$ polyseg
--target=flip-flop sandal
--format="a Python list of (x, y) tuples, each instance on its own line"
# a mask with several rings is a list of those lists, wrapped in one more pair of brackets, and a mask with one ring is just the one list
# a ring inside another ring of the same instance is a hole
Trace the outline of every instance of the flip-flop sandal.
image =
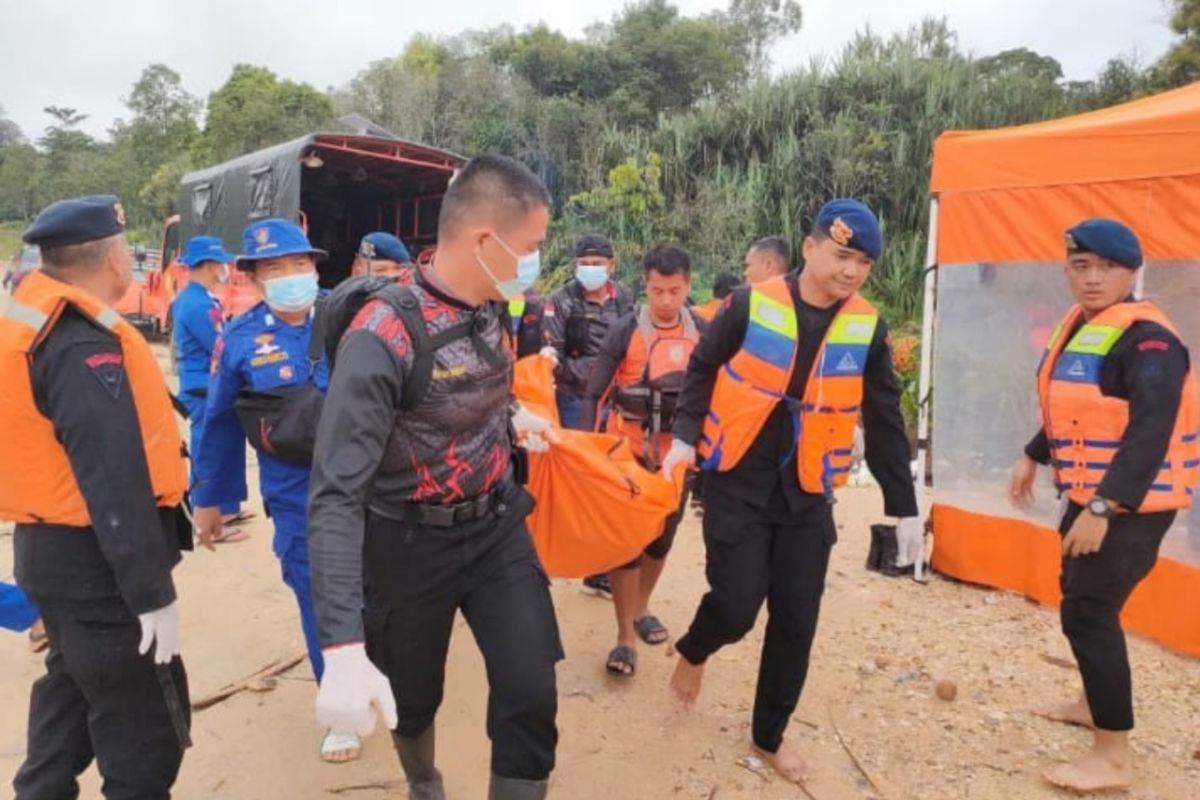
[(212, 540), (214, 544), (227, 544), (239, 542), (247, 540), (250, 536), (246, 531), (240, 528), (235, 528), (223, 527), (222, 532)]
[(257, 512), (242, 510), (228, 519), (223, 519), (223, 524), (228, 525), (237, 525), (249, 521), (257, 516)]
[(624, 645), (616, 646), (610, 653), (606, 663), (606, 671), (614, 677), (624, 679), (632, 678), (636, 674), (637, 654), (634, 649)]
[[(322, 739), (320, 750), (321, 759), (328, 763), (345, 763), (357, 760), (362, 756), (362, 743), (360, 738), (353, 734), (336, 733), (330, 729)], [(348, 756), (337, 758), (333, 756), (338, 753), (348, 753)]]
[(669, 637), (669, 631), (655, 615), (648, 615), (634, 621), (634, 627), (640, 639), (648, 645), (664, 644)]

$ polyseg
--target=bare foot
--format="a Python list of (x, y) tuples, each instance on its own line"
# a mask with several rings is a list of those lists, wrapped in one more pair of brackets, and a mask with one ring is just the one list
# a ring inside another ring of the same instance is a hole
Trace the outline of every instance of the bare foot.
[(801, 756), (799, 750), (784, 741), (775, 753), (770, 753), (755, 746), (756, 750), (767, 763), (782, 777), (786, 780), (793, 783), (802, 784), (809, 780), (811, 776), (808, 764)]
[(1118, 791), (1130, 788), (1133, 781), (1132, 764), (1127, 760), (1117, 763), (1093, 750), (1080, 758), (1068, 763), (1058, 765), (1045, 771), (1042, 776), (1049, 783), (1058, 787), (1082, 793)]
[(1051, 721), (1061, 722), (1094, 730), (1095, 726), (1090, 709), (1085, 700), (1081, 698), (1073, 702), (1054, 705), (1039, 709), (1032, 710), (1034, 715)]
[(704, 664), (694, 665), (681, 656), (678, 660), (670, 682), (671, 691), (678, 702), (686, 708), (691, 708), (697, 698), (700, 691), (704, 669)]

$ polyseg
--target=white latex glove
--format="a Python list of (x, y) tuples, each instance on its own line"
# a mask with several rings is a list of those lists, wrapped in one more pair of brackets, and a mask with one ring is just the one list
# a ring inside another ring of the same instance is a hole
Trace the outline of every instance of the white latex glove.
[(155, 645), (153, 658), (156, 664), (168, 664), (180, 651), (180, 639), (178, 607), (174, 601), (166, 606), (154, 611), (138, 615), (142, 635), (138, 650), (139, 655), (144, 655), (150, 650), (151, 644)]
[(898, 551), (896, 566), (901, 568), (914, 565), (914, 578), (918, 581), (923, 581), (924, 553), (924, 523), (920, 517), (907, 517), (899, 519), (896, 529)]
[(394, 729), (397, 724), (396, 704), (389, 681), (368, 659), (363, 643), (353, 643), (323, 650), (325, 669), (319, 688), (317, 703), (317, 718), (321, 725), (331, 730), (367, 736), (375, 729), (377, 712), (387, 728)]
[(555, 368), (559, 367), (559, 358), (557, 350), (551, 346), (544, 346), (539, 352), (540, 356), (549, 360), (552, 362)]
[(529, 411), (522, 406), (518, 405), (516, 410), (512, 417), (513, 426), (518, 436), (528, 436), (535, 435), (546, 441), (552, 442), (557, 439), (553, 427), (549, 421)]
[(670, 479), (676, 466), (682, 463), (687, 464), (690, 469), (695, 466), (696, 452), (695, 448), (681, 440), (674, 439), (662, 463), (661, 471), (663, 476)]

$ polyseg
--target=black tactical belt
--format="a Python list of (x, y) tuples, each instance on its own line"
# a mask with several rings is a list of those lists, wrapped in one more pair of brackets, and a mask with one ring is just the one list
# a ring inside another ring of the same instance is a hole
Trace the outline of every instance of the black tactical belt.
[(507, 493), (507, 486), (501, 484), (488, 493), (471, 500), (445, 505), (419, 504), (404, 504), (403, 509), (403, 517), (405, 522), (412, 525), (445, 528), (479, 520), (486, 516), (501, 503)]

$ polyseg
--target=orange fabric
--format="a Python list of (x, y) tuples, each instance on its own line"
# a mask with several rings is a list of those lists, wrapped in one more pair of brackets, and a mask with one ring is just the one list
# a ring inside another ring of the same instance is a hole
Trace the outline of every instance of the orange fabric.
[(942, 134), (935, 143), (931, 186), (934, 193), (1004, 188), (1044, 186), (1167, 177), (1200, 174), (1200, 82), (1179, 89), (1105, 109), (1041, 123), (984, 131), (953, 131)]
[[(1062, 602), (1058, 583), (1061, 560), (1061, 538), (1055, 531), (1024, 521), (979, 514), (948, 506), (934, 504), (932, 511), (934, 538), (933, 566), (938, 570), (957, 579), (1020, 592), (1042, 603), (1057, 606)], [(1177, 651), (1200, 657), (1200, 604), (1182, 600), (1200, 596), (1200, 570), (1160, 557), (1156, 566), (1132, 594), (1122, 614), (1122, 623), (1129, 630), (1149, 637)]]
[(516, 361), (513, 370), (514, 379), (513, 393), (528, 410), (552, 422), (555, 427), (561, 427), (555, 397), (553, 373), (554, 368), (551, 360), (539, 355), (531, 355)]
[(28, 357), (51, 330), (68, 303), (104, 325), (102, 314), (116, 317), (110, 327), (120, 342), (124, 369), (135, 403), (154, 494), (159, 507), (173, 507), (181, 502), (188, 480), (179, 431), (163, 375), (143, 335), (90, 294), (36, 271), (23, 280), (12, 302), (47, 316), (40, 329), (13, 318), (14, 305), (0, 319), (0, 397), (0, 430), (6, 431), (5, 456), (0, 462), (0, 519), (18, 522), (43, 522), (80, 527), (92, 524), (85, 501), (77, 485), (67, 454), (56, 437), (52, 422), (41, 414), (34, 401)]
[(675, 484), (640, 467), (627, 439), (609, 435), (563, 430), (547, 454), (530, 453), (530, 478), (527, 488), (539, 502), (527, 520), (542, 564), (551, 577), (582, 577), (609, 571), (633, 560), (662, 533), (666, 518), (678, 509), (684, 468), (681, 464)]
[(1100, 216), (1119, 219), (1129, 225), (1140, 237), (1146, 260), (1195, 259), (1200, 252), (1200, 215), (1194, 214), (1195, 199), (1200, 193), (1200, 174), (1168, 178), (1010, 189), (945, 192), (938, 196), (937, 256), (939, 265), (1044, 261), (1061, 263), (1066, 259), (1064, 231), (1086, 218)]
[(1046, 122), (986, 131), (947, 131), (935, 141), (931, 191), (938, 196), (937, 258), (940, 265), (986, 262), (1062, 261), (1064, 257), (1063, 231), (1086, 217), (1105, 216), (1122, 220), (1138, 233), (1147, 260), (1191, 259), (1200, 254), (1200, 218), (1193, 211), (1200, 184), (1200, 83), (1103, 110)]
[[(845, 485), (848, 478), (854, 433), (863, 395), (863, 378), (867, 346), (860, 347), (851, 374), (838, 375), (835, 363), (827, 364), (830, 334), (838, 328), (840, 318), (848, 314), (869, 316), (878, 321), (878, 312), (857, 293), (844, 302), (831, 324), (813, 365), (799, 412), (802, 418), (796, 429), (803, 432), (797, 443), (797, 470), (799, 483), (806, 492), (830, 495), (834, 489)], [(785, 396), (794, 366), (797, 339), (790, 340), (790, 353), (772, 363), (754, 352), (755, 324), (753, 310), (743, 346), (718, 374), (698, 451), (705, 458), (704, 468), (724, 471), (734, 469), (753, 443), (775, 407)], [(786, 275), (756, 284), (751, 293), (763, 294), (778, 304), (794, 310)], [(837, 363), (842, 356), (836, 354), (830, 360)]]
[(549, 575), (557, 577), (583, 577), (608, 571), (630, 562), (661, 534), (666, 518), (678, 509), (686, 467), (681, 464), (673, 483), (640, 467), (628, 440), (622, 437), (561, 429), (555, 405), (552, 362), (540, 355), (517, 360), (514, 370), (514, 394), (527, 409), (552, 421), (557, 435), (547, 454), (530, 453), (530, 476), (527, 488), (538, 502), (527, 520), (540, 560)]
[[(1083, 506), (1094, 496), (1123, 440), (1129, 421), (1129, 402), (1101, 394), (1098, 380), (1104, 357), (1073, 354), (1062, 355), (1076, 335), (1072, 333), (1084, 313), (1078, 305), (1070, 310), (1057, 330), (1039, 369), (1037, 385), (1042, 416), (1051, 447), (1056, 485), (1073, 501)], [(1200, 446), (1197, 442), (1197, 386), (1194, 374), (1189, 368), (1164, 468), (1158, 474), (1138, 511), (1147, 512), (1182, 509), (1191, 506), (1191, 494), (1200, 477)], [(1136, 321), (1152, 321), (1179, 336), (1178, 332), (1163, 313), (1149, 302), (1116, 304), (1088, 321), (1089, 326), (1113, 327), (1124, 333)], [(1072, 378), (1055, 369), (1061, 365), (1079, 368), (1080, 378)], [(1095, 360), (1093, 366), (1085, 369), (1085, 361)]]

